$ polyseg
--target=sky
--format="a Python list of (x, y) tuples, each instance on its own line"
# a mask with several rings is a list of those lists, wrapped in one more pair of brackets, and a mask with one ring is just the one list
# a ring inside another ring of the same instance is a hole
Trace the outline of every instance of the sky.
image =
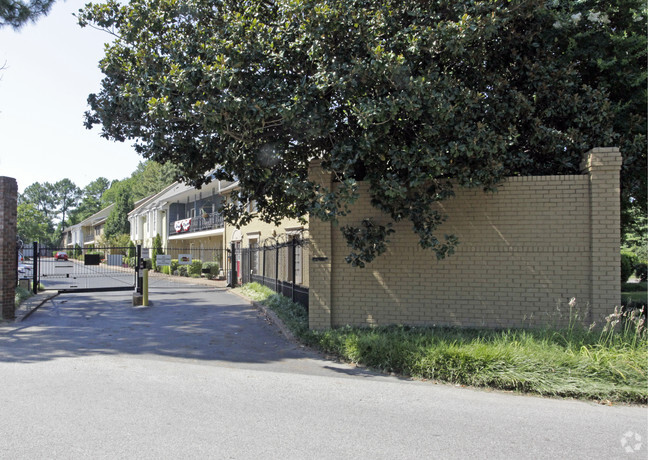
[(104, 43), (112, 39), (108, 34), (88, 27), (81, 29), (72, 15), (85, 5), (89, 0), (61, 0), (55, 3), (50, 13), (16, 31), (6, 27), (0, 29), (0, 67), (5, 66), (0, 72), (0, 175), (17, 179), (19, 192), (35, 182), (54, 182), (67, 178), (81, 188), (102, 175), (110, 180), (128, 178), (142, 159), (136, 154), (129, 142), (117, 143), (102, 138), (98, 126), (88, 131), (83, 125), (83, 116), (88, 107), (86, 102), (88, 95), (99, 90), (102, 77), (98, 64), (103, 55)]

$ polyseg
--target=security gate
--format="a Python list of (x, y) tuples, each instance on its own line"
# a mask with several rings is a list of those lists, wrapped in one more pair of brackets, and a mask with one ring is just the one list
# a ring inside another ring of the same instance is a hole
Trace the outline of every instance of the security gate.
[(60, 247), (39, 247), (35, 244), (33, 252), (33, 268), (35, 272), (34, 278), (47, 289), (57, 290), (61, 293), (80, 292), (133, 291), (136, 286), (137, 276), (136, 263), (139, 258), (135, 247), (106, 247), (100, 248), (88, 246), (84, 247), (76, 246), (72, 248)]

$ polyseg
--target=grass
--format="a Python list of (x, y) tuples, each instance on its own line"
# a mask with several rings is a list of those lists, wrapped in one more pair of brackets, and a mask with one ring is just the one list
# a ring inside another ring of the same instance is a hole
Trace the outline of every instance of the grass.
[(15, 304), (16, 308), (18, 308), (20, 304), (26, 300), (27, 299), (33, 296), (33, 292), (20, 286), (16, 286), (15, 295)]
[(571, 325), (563, 330), (502, 330), (395, 326), (367, 328), (350, 327), (321, 331), (309, 331), (308, 318), (304, 308), (256, 283), (239, 288), (242, 294), (271, 308), (301, 341), (324, 352), (335, 355), (348, 362), (360, 364), (382, 371), (422, 379), (429, 379), (463, 385), (492, 388), (560, 397), (570, 397), (604, 401), (647, 404), (648, 376), (648, 350), (647, 329), (641, 328), (637, 332), (635, 319), (625, 318), (618, 312), (610, 317), (609, 328), (603, 331), (590, 331), (576, 324)]
[(622, 292), (621, 294), (623, 305), (631, 302), (639, 303), (643, 303), (647, 304), (648, 295), (647, 290), (647, 282), (642, 282), (638, 283), (624, 283), (621, 288)]

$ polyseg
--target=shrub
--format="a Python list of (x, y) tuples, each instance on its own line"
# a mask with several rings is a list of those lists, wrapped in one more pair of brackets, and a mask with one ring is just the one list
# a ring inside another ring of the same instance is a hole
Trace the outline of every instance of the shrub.
[(170, 270), (172, 274), (176, 274), (174, 273), (178, 271), (179, 264), (178, 263), (178, 259), (172, 259), (171, 262)]
[(171, 273), (171, 267), (169, 266), (162, 266), (161, 269), (163, 274), (170, 275)]
[(648, 290), (647, 287), (647, 281), (643, 281), (636, 283), (630, 282), (622, 284), (621, 289), (622, 292), (644, 292)]
[(129, 241), (128, 246), (128, 257), (133, 258), (137, 257), (136, 256), (136, 247), (133, 241)]
[(220, 266), (218, 262), (204, 262), (202, 265), (202, 270), (206, 275), (209, 279), (213, 279), (217, 277), (219, 273)]
[(203, 263), (200, 259), (196, 259), (192, 261), (192, 262), (188, 267), (187, 265), (187, 270), (189, 275), (195, 275), (200, 276)]
[(152, 264), (155, 271), (160, 271), (161, 267), (158, 267), (156, 263), (156, 257), (157, 255), (161, 255), (163, 254), (162, 245), (162, 239), (159, 233), (157, 233), (155, 239), (154, 237), (153, 245)]
[(640, 262), (633, 266), (637, 279), (638, 277), (640, 281), (647, 281), (648, 279), (648, 266), (647, 262)]
[(633, 253), (629, 251), (621, 251), (621, 282), (623, 283), (627, 282), (627, 281), (634, 272), (634, 268), (638, 261), (638, 257)]
[(188, 277), (188, 266), (186, 265), (181, 265), (179, 266), (177, 271), (179, 276)]

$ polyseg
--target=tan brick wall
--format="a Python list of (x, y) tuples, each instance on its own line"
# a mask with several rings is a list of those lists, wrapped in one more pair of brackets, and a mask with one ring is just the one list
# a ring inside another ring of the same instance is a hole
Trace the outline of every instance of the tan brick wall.
[(408, 222), (397, 223), (387, 252), (362, 269), (351, 267), (343, 259), (350, 252), (338, 228), (347, 224), (358, 224), (364, 218), (372, 217), (376, 222), (387, 223), (388, 219), (371, 206), (363, 183), (361, 197), (347, 217), (340, 219), (336, 228), (318, 221), (309, 222), (314, 251), (328, 259), (311, 263), (310, 312), (310, 328), (324, 328), (344, 325), (395, 324), (412, 324), (505, 327), (527, 327), (566, 323), (569, 314), (568, 301), (575, 296), (577, 306), (586, 321), (601, 320), (620, 301), (618, 183), (620, 156), (617, 149), (596, 149), (591, 158), (599, 158), (597, 165), (593, 160), (591, 174), (569, 176), (517, 177), (506, 180), (494, 194), (475, 189), (457, 189), (455, 198), (436, 205), (450, 218), (438, 231), (439, 236), (450, 232), (458, 237), (460, 244), (455, 254), (439, 262), (431, 250), (421, 250)]

